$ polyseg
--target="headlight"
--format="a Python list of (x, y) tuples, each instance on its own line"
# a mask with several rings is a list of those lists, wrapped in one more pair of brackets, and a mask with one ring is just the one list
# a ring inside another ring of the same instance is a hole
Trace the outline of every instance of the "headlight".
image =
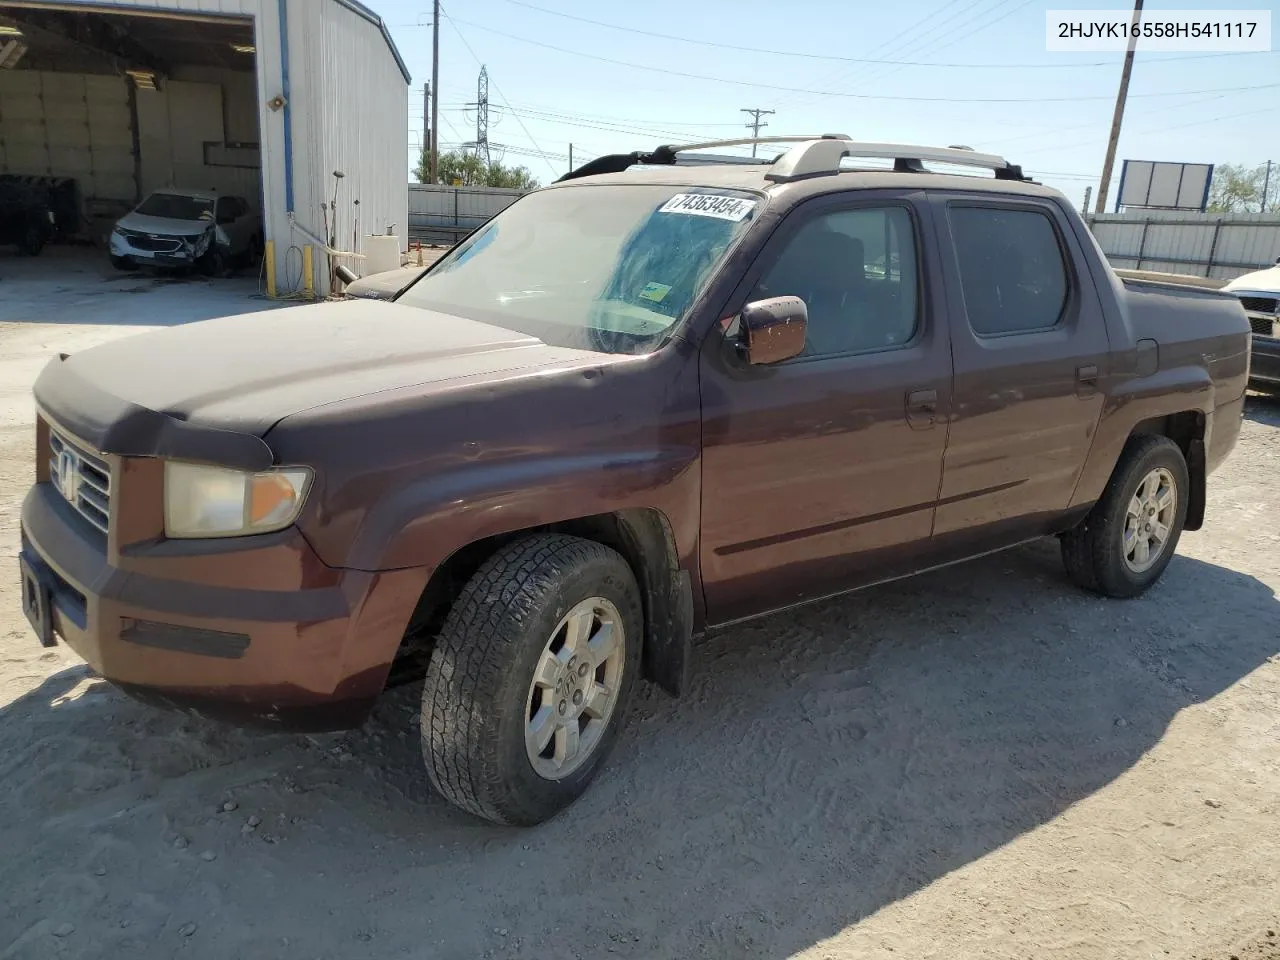
[(197, 257), (202, 255), (207, 251), (214, 236), (214, 231), (211, 229), (205, 231), (195, 243), (194, 248), (194, 252)]
[(279, 530), (293, 522), (300, 510), (310, 485), (312, 472), (304, 467), (288, 467), (256, 473), (168, 460), (165, 464), (164, 491), (165, 535), (171, 538), (194, 538), (240, 536)]

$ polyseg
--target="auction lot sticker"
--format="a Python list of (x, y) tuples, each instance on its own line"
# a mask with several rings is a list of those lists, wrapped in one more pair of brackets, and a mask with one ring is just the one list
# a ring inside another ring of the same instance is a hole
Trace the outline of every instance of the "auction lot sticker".
[(1262, 52), (1272, 50), (1271, 26), (1272, 12), (1268, 10), (1144, 10), (1136, 21), (1132, 10), (1047, 10), (1046, 15), (1046, 49), (1051, 52), (1124, 52), (1132, 38), (1137, 37), (1136, 50), (1152, 52), (1173, 51), (1196, 52)]
[(753, 199), (729, 196), (705, 194), (677, 194), (669, 199), (657, 212), (672, 213), (710, 217), (737, 222), (741, 221), (755, 209), (757, 201)]

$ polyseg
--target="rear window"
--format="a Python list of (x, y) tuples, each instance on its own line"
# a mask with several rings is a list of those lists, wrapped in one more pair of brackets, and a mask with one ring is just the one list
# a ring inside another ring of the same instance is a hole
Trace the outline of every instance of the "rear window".
[(976, 206), (952, 205), (949, 209), (950, 226), (959, 264), (963, 297), (971, 328), (981, 337), (1032, 332), (1052, 328), (1060, 322), (1068, 297), (1068, 275), (1058, 236), (1049, 215), (1038, 211)]

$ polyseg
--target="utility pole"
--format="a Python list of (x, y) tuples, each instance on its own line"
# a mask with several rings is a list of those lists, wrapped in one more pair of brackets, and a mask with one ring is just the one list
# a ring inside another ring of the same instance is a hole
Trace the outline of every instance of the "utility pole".
[(1143, 0), (1135, 0), (1130, 32), (1112, 123), (1095, 209), (1095, 213), (1104, 214), (1112, 175), (1134, 59), (1137, 40), (1137, 27), (1140, 23)]
[(574, 169), (573, 160), (573, 144), (569, 142), (568, 155), (568, 167), (570, 173)]
[(1085, 191), (1083, 205), (1081, 209), (1085, 216), (1087, 217), (1088, 215), (1092, 190), (1092, 186), (1086, 186)]
[(1269, 191), (1269, 184), (1273, 162), (1269, 159), (1266, 163), (1266, 172), (1264, 180), (1264, 185), (1262, 193), (1262, 199), (1260, 209), (1261, 213), (1267, 213), (1267, 202)]
[(430, 179), (431, 155), (431, 132), (432, 128), (430, 112), (431, 99), (430, 94), (431, 87), (430, 83), (426, 82), (423, 89), (424, 133), (422, 143), (422, 151), (427, 163), (419, 165), (425, 168), (425, 173), (428, 180)]
[[(752, 120), (746, 124), (747, 128), (751, 129), (753, 138), (758, 138), (760, 129), (769, 125), (767, 122), (762, 122), (761, 116), (773, 115), (776, 111), (757, 108), (741, 108), (741, 112), (747, 113), (752, 116)], [(756, 157), (757, 145), (753, 143), (752, 148), (752, 158)]]
[(431, 92), (430, 149), (430, 183), (438, 183), (438, 109), (439, 83), (438, 79), (439, 65), (440, 0), (434, 0), (433, 7), (432, 66)]

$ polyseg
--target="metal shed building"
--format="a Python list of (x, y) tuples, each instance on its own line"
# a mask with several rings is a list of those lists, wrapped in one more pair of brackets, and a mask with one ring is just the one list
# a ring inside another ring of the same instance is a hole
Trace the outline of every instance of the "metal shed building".
[(274, 280), (282, 292), (301, 285), (303, 247), (315, 246), (316, 288), (323, 292), (329, 284), (320, 242), (333, 236), (337, 250), (360, 250), (364, 234), (396, 234), (403, 250), (408, 226), (407, 118), (409, 74), (381, 18), (355, 0), (0, 0), (0, 174), (63, 179), (74, 187), (86, 230), (101, 229), (157, 186), (191, 186), (238, 194), (262, 210), (265, 239), (274, 245)]

